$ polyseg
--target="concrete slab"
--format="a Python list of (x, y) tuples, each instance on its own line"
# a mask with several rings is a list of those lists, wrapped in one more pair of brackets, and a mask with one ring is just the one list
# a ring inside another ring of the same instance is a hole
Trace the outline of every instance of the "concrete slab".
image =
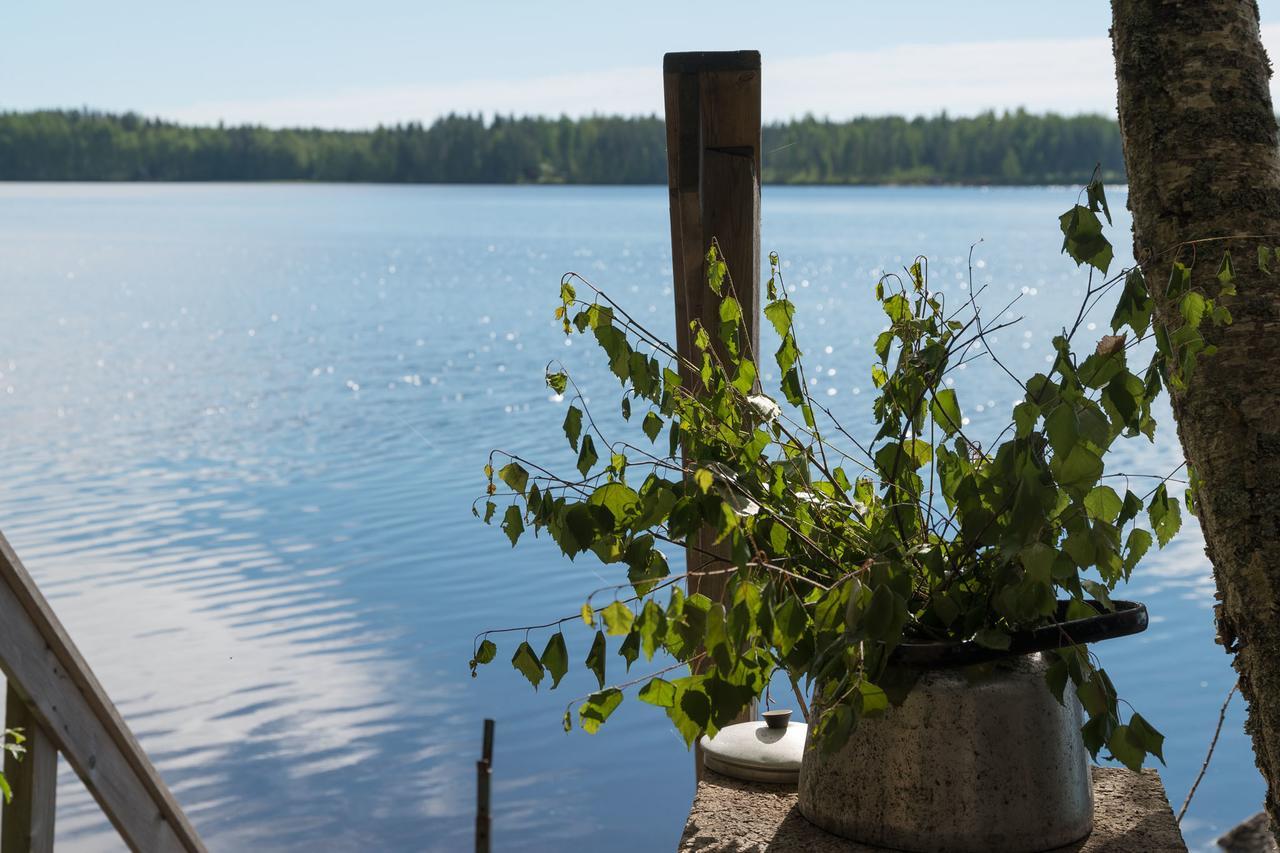
[[(736, 853), (879, 853), (883, 850), (833, 836), (808, 823), (797, 810), (795, 787), (738, 781), (707, 770), (699, 786), (679, 847), (680, 853), (720, 851)], [(1149, 769), (1137, 774), (1118, 768), (1094, 768), (1093, 775), (1095, 802), (1094, 830), (1086, 840), (1058, 849), (1052, 853), (1186, 853), (1186, 848), (1157, 772)]]

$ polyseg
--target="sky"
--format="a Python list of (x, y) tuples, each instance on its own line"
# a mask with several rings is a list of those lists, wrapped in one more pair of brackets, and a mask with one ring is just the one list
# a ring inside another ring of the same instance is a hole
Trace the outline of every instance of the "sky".
[[(767, 3), (750, 0), (654, 0), (636, 5), (572, 0), (440, 2), (436, 0), (231, 0), (199, 4), (170, 0), (43, 0), (9, 4), (0, 14), (0, 110), (83, 107), (134, 112), (187, 122), (362, 128), (411, 120), (427, 122), (448, 112), (560, 115), (661, 113), (661, 58), (666, 51), (759, 49), (763, 58), (762, 98), (766, 121), (810, 114), (838, 119), (861, 115), (948, 113), (967, 116), (985, 109), (1115, 113), (1115, 81), (1108, 35), (1110, 8), (1107, 0), (982, 0), (861, 0)], [(1264, 42), (1274, 57), (1280, 49), (1280, 0), (1260, 0)]]

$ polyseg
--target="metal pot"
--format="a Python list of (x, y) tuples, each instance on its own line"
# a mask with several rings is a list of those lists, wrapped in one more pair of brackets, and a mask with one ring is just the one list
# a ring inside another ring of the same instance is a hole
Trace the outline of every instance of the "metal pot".
[(1044, 683), (1048, 661), (1039, 652), (1138, 633), (1149, 625), (1143, 604), (1116, 600), (1109, 607), (1092, 601), (1093, 616), (1067, 620), (1068, 602), (1060, 601), (1056, 620), (1047, 626), (1013, 634), (1008, 651), (993, 650), (971, 642), (903, 642), (891, 654), (892, 665), (922, 674), (904, 702), (881, 717), (861, 720), (844, 748), (829, 756), (806, 745), (799, 776), (799, 811), (813, 823), (832, 833), (869, 844), (918, 853), (1040, 853), (1087, 837), (1092, 827), (1092, 788), (1088, 754), (1079, 735), (1084, 714), (1073, 692), (1066, 692), (1066, 705), (1058, 703)]
[(1081, 740), (1082, 708), (1069, 690), (1065, 706), (1056, 700), (1044, 683), (1048, 661), (1038, 652), (991, 663), (976, 677), (970, 668), (937, 668), (924, 671), (902, 705), (879, 717), (860, 720), (846, 745), (830, 756), (806, 745), (799, 777), (799, 811), (811, 822), (832, 833), (867, 844), (918, 853), (1040, 853), (1087, 837), (1092, 827), (1092, 790), (1089, 756)]

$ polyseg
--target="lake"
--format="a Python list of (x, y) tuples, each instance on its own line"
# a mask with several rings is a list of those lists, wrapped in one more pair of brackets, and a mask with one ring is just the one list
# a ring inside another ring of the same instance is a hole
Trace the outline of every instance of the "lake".
[[(556, 357), (606, 399), (617, 387), (583, 337), (567, 343), (552, 317), (562, 272), (578, 270), (663, 330), (673, 329), (667, 195), (664, 188), (263, 185), (0, 185), (0, 399), (6, 423), (0, 438), (0, 524), (212, 850), (465, 850), (471, 842), (482, 719), (497, 719), (494, 781), (495, 849), (672, 850), (693, 795), (692, 758), (660, 710), (627, 700), (596, 737), (559, 728), (565, 703), (591, 689), (579, 666), (554, 693), (534, 692), (508, 663), (513, 642), (474, 680), (466, 667), (476, 632), (570, 615), (616, 568), (563, 559), (546, 538), (517, 547), (470, 515), (489, 448), (503, 447), (569, 470), (574, 460), (559, 429), (565, 407), (543, 385), (544, 364)], [(953, 300), (967, 298), (969, 246), (975, 244), (973, 280), (993, 312), (1013, 298), (1024, 323), (1001, 332), (991, 346), (1020, 372), (1043, 369), (1050, 337), (1072, 319), (1087, 278), (1062, 254), (1057, 216), (1077, 200), (1077, 188), (766, 188), (762, 200), (763, 248), (780, 252), (799, 308), (799, 335), (817, 391), (857, 430), (869, 423), (871, 343), (883, 320), (870, 292), (879, 273), (929, 255), (932, 282)], [(1200, 767), (1233, 673), (1212, 635), (1213, 578), (1192, 518), (1180, 538), (1139, 566), (1124, 596), (1147, 602), (1154, 622), (1146, 633), (1095, 647), (1123, 696), (1167, 735), (1163, 776), (1176, 810)], [(1195, 849), (1261, 808), (1263, 793), (1237, 699), (1183, 829)], [(58, 849), (107, 851), (121, 846), (92, 800), (65, 767), (59, 790)], [(992, 432), (1017, 396), (998, 374), (976, 367), (956, 383), (973, 428)], [(1181, 461), (1166, 408), (1162, 441), (1124, 443), (1123, 469), (1164, 475)], [(1123, 191), (1111, 190), (1118, 255), (1129, 254)], [(581, 660), (590, 637), (583, 626), (568, 626), (571, 658)], [(1103, 335), (1110, 308), (1089, 325), (1085, 335)]]

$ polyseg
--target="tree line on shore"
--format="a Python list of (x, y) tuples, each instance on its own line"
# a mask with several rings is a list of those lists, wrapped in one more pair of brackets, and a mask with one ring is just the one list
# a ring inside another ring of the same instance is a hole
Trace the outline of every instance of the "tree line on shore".
[[(84, 109), (0, 113), (0, 180), (163, 181), (329, 181), (333, 182), (659, 184), (666, 182), (665, 131), (660, 117), (557, 118), (449, 115), (428, 125), (414, 122), (362, 131), (307, 129), (272, 129), (256, 126), (188, 126), (129, 113), (111, 114)], [(863, 117), (839, 122), (809, 117), (763, 127), (762, 178), (768, 184), (964, 183), (969, 184), (1085, 183), (1098, 163), (1106, 180), (1123, 179), (1123, 162), (1119, 130), (1114, 120), (1098, 115), (1037, 115), (1021, 111), (963, 117)]]

